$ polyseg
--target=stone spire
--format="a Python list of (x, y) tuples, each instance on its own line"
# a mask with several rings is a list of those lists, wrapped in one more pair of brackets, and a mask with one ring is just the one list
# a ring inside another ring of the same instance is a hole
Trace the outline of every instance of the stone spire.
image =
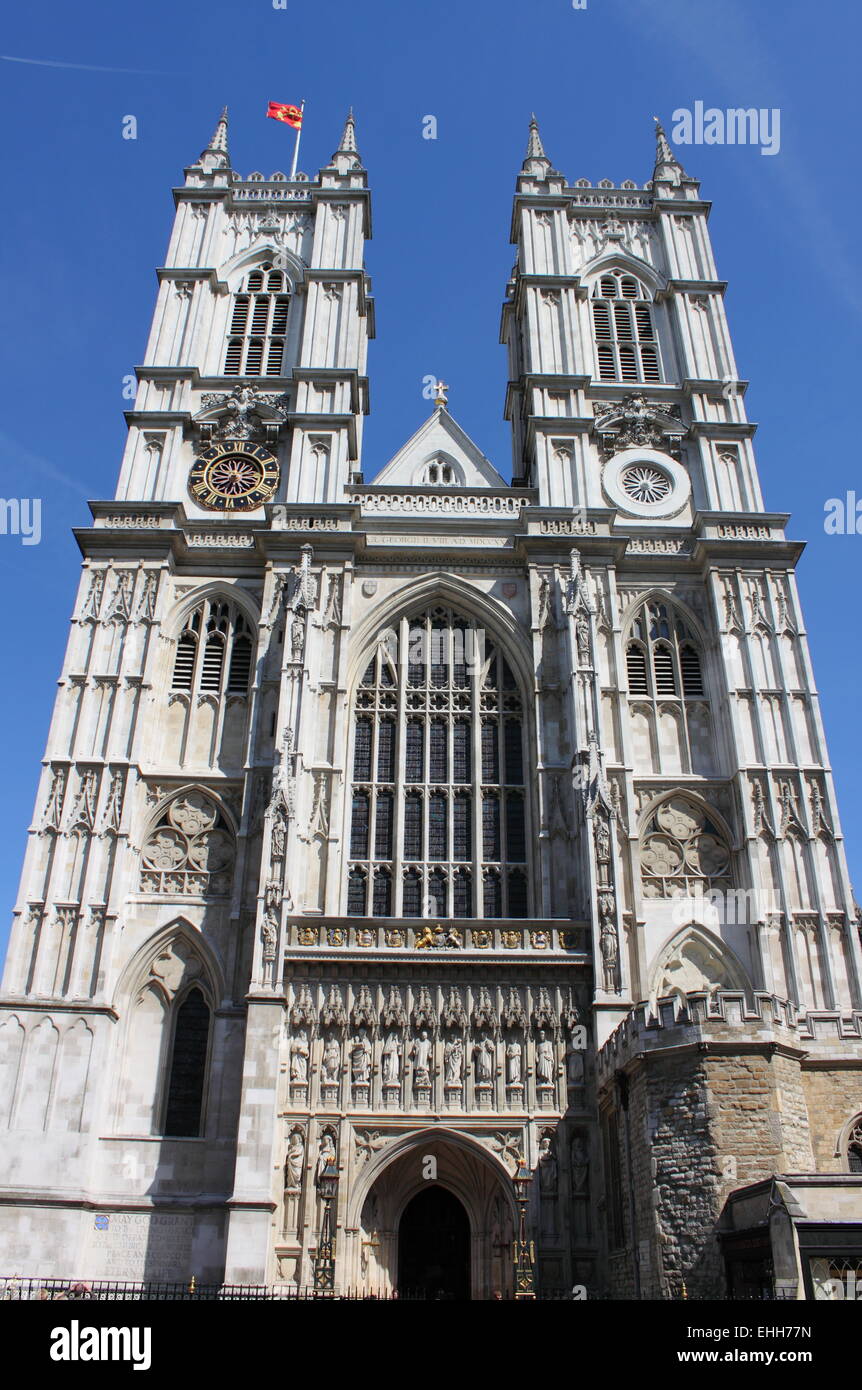
[(653, 182), (658, 181), (671, 182), (677, 184), (687, 176), (672, 150), (664, 129), (658, 117), (654, 117), (656, 128), (656, 161), (653, 176)]
[(351, 106), (347, 117), (339, 146), (334, 154), (358, 154), (358, 149), (356, 141), (355, 126), (355, 122), (352, 108)]
[(228, 108), (224, 107), (208, 145), (201, 154), (198, 163), (209, 170), (230, 167), (230, 162), (228, 148)]
[(551, 170), (551, 164), (545, 152), (535, 114), (532, 114), (530, 123), (528, 145), (524, 162), (522, 166), (521, 173), (544, 179)]

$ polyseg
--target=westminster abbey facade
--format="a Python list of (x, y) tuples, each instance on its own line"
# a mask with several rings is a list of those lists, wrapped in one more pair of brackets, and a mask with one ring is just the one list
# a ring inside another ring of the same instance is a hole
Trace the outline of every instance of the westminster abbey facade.
[(77, 533), (84, 560), (0, 995), (0, 1274), (241, 1283), (479, 1299), (583, 1289), (587, 1297), (666, 1298), (758, 1290), (813, 1296), (828, 1274), (862, 1259), (862, 949), (794, 572), (801, 548), (764, 504), (699, 186), (681, 167), (659, 126), (654, 173), (647, 183), (567, 181), (546, 156), (535, 120), (517, 183), (512, 236), (518, 250), (501, 311), (514, 465), (509, 483), (450, 415), (441, 381), (429, 416), (384, 468), (361, 453), (374, 308), (364, 264), (370, 198), (351, 116), (332, 160), (316, 177), (235, 173), (223, 116), (207, 149), (185, 172), (114, 499), (92, 503), (92, 526)]

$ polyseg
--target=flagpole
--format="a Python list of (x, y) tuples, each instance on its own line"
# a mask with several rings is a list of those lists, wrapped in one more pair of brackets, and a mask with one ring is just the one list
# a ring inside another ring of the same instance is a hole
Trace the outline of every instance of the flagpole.
[[(298, 156), (302, 126), (302, 121), (296, 131), (296, 139), (290, 176), (290, 180), (293, 181), (296, 175), (297, 170)], [(302, 99), (300, 110), (301, 116), (304, 111), (305, 99)]]

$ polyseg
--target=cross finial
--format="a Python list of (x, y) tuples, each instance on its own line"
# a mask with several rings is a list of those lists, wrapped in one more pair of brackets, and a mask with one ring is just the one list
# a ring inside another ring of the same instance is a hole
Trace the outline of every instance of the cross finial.
[(446, 394), (449, 388), (448, 384), (441, 380), (434, 382), (435, 397), (434, 395), (435, 405), (441, 406), (446, 406), (448, 398)]

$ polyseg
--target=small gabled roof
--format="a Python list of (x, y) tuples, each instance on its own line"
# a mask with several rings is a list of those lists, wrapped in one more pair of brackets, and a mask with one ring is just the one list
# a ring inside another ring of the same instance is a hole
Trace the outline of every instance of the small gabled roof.
[(451, 485), (472, 488), (505, 488), (509, 485), (441, 403), (425, 422), (372, 481), (373, 486), (383, 485), (401, 487), (422, 486), (421, 473), (425, 464), (439, 460), (454, 466), (455, 476)]

